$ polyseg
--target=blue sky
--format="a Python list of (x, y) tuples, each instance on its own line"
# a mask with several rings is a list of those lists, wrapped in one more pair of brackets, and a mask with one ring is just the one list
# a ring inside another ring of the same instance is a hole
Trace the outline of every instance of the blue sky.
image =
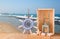
[(24, 13), (22, 14), (27, 13), (27, 9), (29, 8), (30, 9), (30, 13), (36, 14), (34, 13), (36, 13), (36, 9), (39, 8), (54, 8), (55, 9), (55, 13), (60, 13), (60, 0), (0, 0), (0, 13)]

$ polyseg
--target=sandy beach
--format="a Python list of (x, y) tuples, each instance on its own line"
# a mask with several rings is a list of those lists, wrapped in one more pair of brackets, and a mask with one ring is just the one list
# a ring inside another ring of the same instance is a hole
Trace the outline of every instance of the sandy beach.
[(0, 22), (0, 33), (18, 33), (19, 31), (14, 27), (13, 26), (13, 25), (8, 23), (2, 22)]
[(26, 34), (14, 33), (0, 33), (0, 39), (60, 39), (60, 35), (54, 35), (54, 36), (50, 38), (49, 36), (43, 36), (39, 35), (41, 36), (37, 35), (34, 35)]
[[(49, 39), (51, 37), (47, 37), (45, 36), (46, 37), (35, 35), (26, 34), (22, 34), (14, 27), (12, 27), (14, 26), (9, 23), (1, 22), (0, 23), (0, 39), (41, 39), (39, 38), (43, 39), (41, 38), (45, 39)], [(53, 39), (60, 39), (60, 35), (55, 35), (54, 34)]]

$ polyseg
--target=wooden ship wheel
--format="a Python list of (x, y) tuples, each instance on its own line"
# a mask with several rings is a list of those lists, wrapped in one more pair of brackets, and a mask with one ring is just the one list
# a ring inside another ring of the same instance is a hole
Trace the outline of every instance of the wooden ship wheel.
[[(32, 34), (39, 33), (36, 31), (39, 31), (37, 25), (36, 26), (36, 21), (33, 21), (30, 17), (29, 12), (29, 8), (28, 10), (28, 14), (27, 18), (26, 18), (23, 20), (18, 20), (22, 22), (22, 25), (18, 26), (19, 29), (22, 29), (22, 33), (25, 34)], [(35, 24), (35, 25), (34, 26), (34, 24)]]

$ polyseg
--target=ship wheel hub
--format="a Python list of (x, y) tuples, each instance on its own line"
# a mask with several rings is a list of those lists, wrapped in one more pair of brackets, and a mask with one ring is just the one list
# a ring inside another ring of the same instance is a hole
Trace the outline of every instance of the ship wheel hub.
[(23, 24), (23, 28), (26, 30), (30, 30), (34, 25), (32, 24), (34, 24), (32, 20), (28, 18), (29, 19), (25, 19), (23, 23), (21, 24)]

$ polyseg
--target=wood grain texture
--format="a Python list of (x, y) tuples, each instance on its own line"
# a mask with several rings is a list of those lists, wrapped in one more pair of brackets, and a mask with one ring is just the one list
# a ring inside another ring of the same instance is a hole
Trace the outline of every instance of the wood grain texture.
[[(40, 31), (42, 31), (42, 26), (44, 22), (44, 16), (46, 19), (45, 18), (47, 24), (49, 21), (49, 31), (50, 33), (54, 33), (54, 9), (38, 9), (37, 12), (37, 25)], [(49, 20), (50, 18), (50, 22)], [(50, 14), (50, 15), (49, 16), (49, 14)], [(49, 18), (49, 19), (48, 20), (48, 18)]]

